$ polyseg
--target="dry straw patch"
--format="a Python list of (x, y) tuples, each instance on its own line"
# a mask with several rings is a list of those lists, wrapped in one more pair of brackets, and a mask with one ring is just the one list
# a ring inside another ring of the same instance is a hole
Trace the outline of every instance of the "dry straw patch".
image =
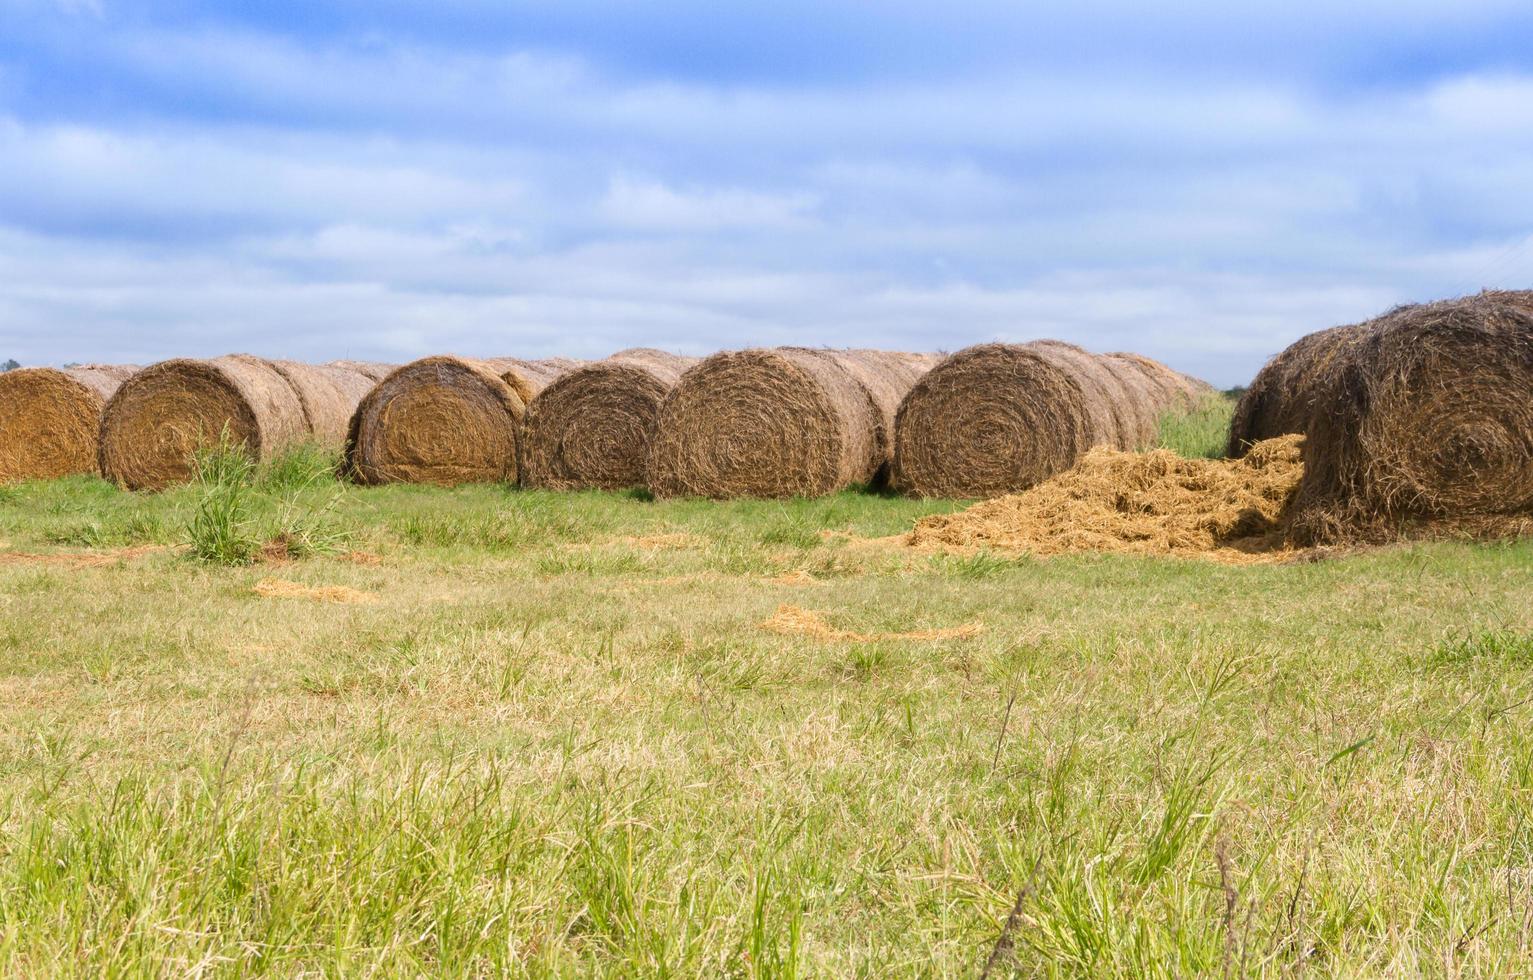
[(1191, 404), (1198, 389), (1207, 387), (1146, 358), (1125, 354), (1099, 356), (1059, 341), (1039, 341), (1024, 345), (986, 344), (970, 347), (949, 357), (914, 385), (901, 403), (895, 425), (892, 480), (899, 490), (927, 497), (987, 497), (1026, 489), (1071, 466), (1090, 448), (1134, 449), (1148, 442), (1162, 413)]
[(884, 351), (778, 348), (719, 353), (689, 369), (663, 402), (648, 461), (648, 485), (659, 496), (748, 497), (772, 498), (825, 495), (856, 483), (874, 483), (884, 475), (889, 461), (894, 414), (901, 398), (935, 361), (935, 356)]
[(517, 482), (521, 422), (529, 399), (575, 362), (561, 359), (540, 362), (511, 359), (476, 360), (451, 356), (434, 356), (412, 362), (390, 373), (362, 399), (351, 418), (347, 466), (361, 483), (376, 484), (400, 482), (445, 485), (480, 482)]
[(252, 587), (252, 593), (264, 598), (289, 599), (303, 599), (332, 604), (371, 604), (379, 601), (376, 595), (344, 586), (329, 586), (313, 587), (290, 581), (276, 578), (263, 578)]
[(0, 482), (53, 479), (73, 474), (99, 472), (99, 433), (102, 412), (107, 400), (137, 368), (132, 366), (90, 365), (67, 369), (26, 368), (0, 373)]
[(168, 545), (142, 545), (117, 549), (76, 552), (35, 553), (21, 552), (0, 552), (0, 565), (46, 565), (73, 568), (99, 568), (112, 566), (149, 555), (172, 550)]
[(763, 630), (790, 636), (802, 636), (826, 642), (847, 642), (862, 643), (895, 640), (925, 640), (968, 639), (981, 635), (984, 630), (983, 624), (976, 622), (953, 627), (903, 632), (888, 632), (866, 633), (841, 629), (831, 626), (822, 614), (790, 604), (779, 604), (773, 616), (757, 625)]
[(908, 536), (906, 544), (939, 550), (987, 548), (1045, 556), (1087, 551), (1209, 558), (1234, 564), (1292, 557), (1281, 546), (1281, 524), (1302, 477), (1301, 437), (1291, 435), (1257, 444), (1242, 460), (1194, 460), (1163, 450), (1135, 454), (1100, 448), (1089, 452), (1077, 466), (1025, 492), (980, 503), (960, 513), (924, 518)]

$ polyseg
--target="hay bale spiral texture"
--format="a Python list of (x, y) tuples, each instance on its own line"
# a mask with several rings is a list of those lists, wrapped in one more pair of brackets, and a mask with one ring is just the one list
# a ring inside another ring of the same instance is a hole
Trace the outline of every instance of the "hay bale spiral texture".
[(786, 347), (725, 352), (710, 356), (688, 370), (662, 403), (647, 467), (649, 488), (659, 496), (748, 497), (774, 498), (824, 495), (854, 484), (877, 482), (888, 466), (894, 413), (901, 398), (936, 359), (931, 355), (859, 350), (837, 350)]
[(445, 485), (479, 482), (517, 482), (519, 473), (519, 442), (526, 401), (520, 392), (535, 392), (560, 375), (572, 360), (529, 361), (507, 358), (481, 360), (445, 355), (424, 358), (398, 368), (372, 388), (351, 417), (347, 468), (360, 483), (373, 484), (400, 482)]
[(524, 420), (520, 462), (523, 485), (562, 490), (593, 488), (614, 490), (643, 486), (648, 453), (663, 400), (697, 359), (646, 348), (624, 350), (564, 374), (533, 398)]
[(1533, 509), (1533, 292), (1489, 292), (1470, 297), (1399, 308), (1360, 326), (1337, 351), (1314, 399), (1306, 434), (1304, 478), (1295, 507), (1291, 536), (1299, 545), (1386, 539), (1423, 525), (1493, 529), (1504, 526), (1526, 528)]
[(157, 489), (192, 479), (195, 452), (217, 442), (226, 429), (233, 444), (244, 445), (256, 460), (263, 460), (311, 436), (301, 395), (272, 361), (237, 353), (207, 360), (177, 359), (161, 362), (132, 375), (117, 390), (102, 411), (100, 461), (103, 474), (128, 489)]
[(1334, 379), (1337, 368), (1348, 360), (1350, 348), (1365, 335), (1362, 325), (1348, 325), (1323, 330), (1308, 335), (1286, 348), (1263, 366), (1237, 403), (1232, 420), (1227, 452), (1230, 457), (1241, 457), (1253, 443), (1288, 434), (1304, 434), (1316, 410), (1316, 399)]
[(1135, 450), (1151, 441), (1163, 413), (1192, 404), (1200, 384), (1140, 355), (1098, 355), (1059, 341), (1037, 341), (1021, 345), (996, 343), (977, 345), (951, 355), (916, 384), (901, 404), (895, 426), (893, 484), (902, 491), (926, 497), (990, 497), (1026, 489), (1071, 466), (1092, 447)]
[(72, 368), (26, 368), (0, 373), (0, 483), (27, 480), (52, 479), (68, 475), (99, 472), (99, 431), (103, 407), (119, 386), (138, 369), (132, 366), (106, 365), (85, 365)]

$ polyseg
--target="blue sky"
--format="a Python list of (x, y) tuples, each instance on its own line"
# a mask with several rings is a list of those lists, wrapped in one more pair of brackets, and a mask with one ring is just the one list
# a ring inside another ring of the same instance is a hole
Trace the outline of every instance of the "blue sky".
[(1533, 6), (1525, 2), (1141, 3), (1101, 0), (1068, 3), (586, 2), (119, 3), (114, 0), (0, 0), (0, 359), (138, 361), (241, 350), (292, 357), (403, 360), (429, 353), (597, 356), (636, 343), (696, 352), (784, 342), (951, 350), (979, 341), (1059, 336), (1098, 350), (1137, 349), (1221, 384), (1243, 383), (1270, 354), (1309, 330), (1363, 318), (1395, 304), (1497, 286), (1533, 286)]

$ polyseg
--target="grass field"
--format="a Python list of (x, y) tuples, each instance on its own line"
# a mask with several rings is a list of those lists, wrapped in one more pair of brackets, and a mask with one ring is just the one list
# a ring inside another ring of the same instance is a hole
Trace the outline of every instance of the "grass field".
[[(1318, 563), (1246, 567), (1096, 556), (1055, 559), (926, 556), (864, 543), (955, 505), (857, 494), (782, 503), (655, 502), (627, 494), (549, 494), (496, 487), (343, 489), (299, 457), (272, 472), (227, 475), (158, 496), (125, 494), (90, 479), (0, 489), (0, 969), (11, 975), (221, 973), (838, 976), (978, 975), (1017, 903), (997, 976), (1502, 975), (1525, 972), (1533, 951), (1533, 543), (1412, 545)], [(798, 635), (762, 628), (786, 604), (819, 615), (828, 629)], [(278, 535), (300, 561), (243, 563), (250, 543)]]

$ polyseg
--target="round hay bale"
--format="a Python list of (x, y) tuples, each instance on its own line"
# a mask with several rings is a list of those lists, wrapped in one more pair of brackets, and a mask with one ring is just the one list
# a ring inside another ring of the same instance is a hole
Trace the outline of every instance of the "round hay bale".
[(951, 355), (914, 385), (901, 404), (895, 424), (893, 485), (902, 491), (925, 497), (990, 497), (1030, 487), (1072, 465), (1090, 447), (1109, 440), (1110, 415), (1092, 399), (1100, 398), (1090, 380), (1077, 376), (1080, 359), (1054, 345), (993, 343), (974, 346)]
[(1129, 450), (1145, 449), (1154, 444), (1159, 433), (1159, 422), (1165, 398), (1161, 387), (1136, 364), (1119, 356), (1106, 355), (1099, 358), (1102, 367), (1114, 377), (1124, 394), (1118, 414), (1124, 440), (1123, 448)]
[(567, 358), (551, 358), (535, 360), (512, 358), (494, 358), (483, 361), (508, 384), (513, 388), (525, 406), (529, 406), (534, 398), (545, 388), (562, 375), (582, 365), (584, 362)]
[(892, 417), (900, 398), (924, 371), (928, 356), (786, 347), (717, 353), (689, 369), (663, 402), (646, 469), (651, 490), (660, 496), (779, 497), (823, 495), (854, 484), (875, 482), (888, 464)]
[(1306, 435), (1305, 468), (1291, 533), (1297, 544), (1316, 544), (1388, 538), (1420, 525), (1495, 527), (1498, 521), (1525, 522), (1533, 512), (1533, 339), (1533, 294), (1501, 292), (1396, 309), (1357, 328), (1356, 336), (1338, 348), (1317, 395)]
[(194, 453), (217, 442), (226, 429), (233, 443), (244, 445), (258, 462), (310, 436), (299, 394), (272, 362), (249, 355), (229, 355), (207, 360), (177, 359), (161, 362), (132, 375), (117, 389), (102, 411), (100, 462), (103, 474), (128, 489), (155, 489), (190, 480), (194, 474)]
[(1133, 444), (1136, 435), (1133, 417), (1138, 414), (1126, 408), (1125, 403), (1134, 397), (1135, 390), (1124, 386), (1117, 370), (1108, 366), (1106, 359), (1067, 342), (1046, 339), (1031, 342), (1028, 346), (1047, 352), (1058, 363), (1067, 364), (1076, 377), (1086, 398), (1086, 406), (1092, 429), (1092, 446), (1100, 445), (1115, 449), (1125, 449)]
[(636, 348), (615, 353), (611, 357), (568, 372), (540, 392), (529, 404), (523, 427), (520, 464), (523, 485), (562, 490), (593, 488), (613, 490), (644, 485), (648, 450), (657, 424), (661, 404), (683, 373), (698, 360), (652, 349)]
[(86, 365), (72, 368), (24, 368), (0, 373), (0, 483), (27, 480), (52, 479), (78, 473), (98, 473), (99, 433), (102, 411), (107, 400), (137, 368), (132, 366)]
[(351, 420), (347, 466), (358, 481), (369, 485), (398, 482), (449, 485), (474, 482), (516, 482), (519, 434), (526, 403), (501, 375), (506, 365), (452, 356), (433, 356), (403, 365), (375, 385), (358, 406)]
[(1233, 458), (1243, 455), (1252, 444), (1282, 435), (1306, 432), (1314, 413), (1316, 398), (1334, 372), (1335, 366), (1346, 360), (1348, 349), (1364, 336), (1361, 324), (1331, 328), (1307, 335), (1272, 358), (1258, 373), (1237, 403), (1232, 420), (1227, 455)]
[(394, 370), (398, 365), (377, 362), (350, 360), (343, 359), (329, 362), (326, 366), (347, 369), (363, 375), (375, 383), (381, 380)]
[(270, 364), (293, 388), (299, 399), (309, 437), (316, 443), (327, 448), (341, 449), (346, 443), (350, 421), (358, 405), (376, 383), (366, 375), (350, 368), (331, 365), (314, 365), (275, 359)]

